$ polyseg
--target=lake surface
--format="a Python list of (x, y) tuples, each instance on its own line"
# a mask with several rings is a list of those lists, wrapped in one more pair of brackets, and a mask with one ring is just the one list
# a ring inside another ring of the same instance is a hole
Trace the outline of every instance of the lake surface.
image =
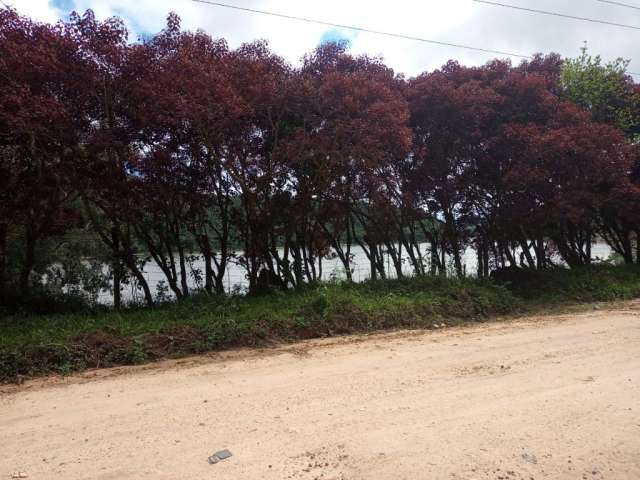
[[(370, 278), (370, 263), (365, 253), (360, 246), (352, 246), (351, 250), (353, 257), (352, 263), (353, 273), (352, 277), (355, 282), (365, 281)], [(225, 277), (225, 290), (229, 292), (235, 289), (247, 289), (248, 282), (244, 268), (232, 261), (228, 265)], [(144, 268), (144, 275), (153, 294), (155, 294), (159, 286), (166, 283), (166, 278), (157, 264), (153, 261), (148, 261)], [(322, 262), (322, 280), (341, 279), (346, 278), (343, 266), (338, 258), (325, 258)], [(468, 248), (463, 255), (462, 260), (467, 276), (475, 276), (477, 268), (477, 260), (476, 251), (472, 248)], [(142, 293), (133, 285), (124, 285), (122, 292), (122, 299), (124, 303), (143, 300)], [(592, 255), (594, 260), (606, 260), (613, 253), (607, 243), (595, 243), (592, 248)], [(108, 291), (102, 291), (99, 296), (99, 303), (109, 305), (113, 303), (113, 294)], [(393, 278), (397, 275), (391, 259), (385, 255), (388, 277)], [(413, 274), (413, 269), (405, 254), (403, 265), (403, 273), (409, 276)], [(204, 274), (204, 261), (198, 257), (191, 265), (191, 269), (199, 270)], [(189, 288), (198, 288), (194, 275), (189, 275)], [(429, 245), (425, 243), (420, 246), (423, 255), (427, 255)], [(173, 295), (170, 290), (166, 294), (170, 299)], [(450, 257), (448, 263), (452, 262)]]

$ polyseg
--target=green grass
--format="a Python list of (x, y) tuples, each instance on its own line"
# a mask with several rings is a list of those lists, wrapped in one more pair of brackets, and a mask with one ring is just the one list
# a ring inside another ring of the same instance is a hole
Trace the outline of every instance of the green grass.
[(348, 284), (326, 284), (310, 287), (305, 290), (254, 297), (232, 297), (197, 295), (178, 304), (171, 304), (153, 309), (136, 309), (122, 312), (46, 315), (6, 315), (0, 319), (0, 382), (54, 372), (67, 373), (93, 367), (132, 364), (242, 346), (256, 346), (302, 339), (398, 328), (432, 328), (434, 323), (456, 324), (473, 321), (485, 321), (500, 316), (541, 311), (551, 307), (587, 302), (621, 300), (640, 297), (640, 267), (632, 266), (620, 267), (603, 266), (569, 271), (533, 272), (516, 285), (500, 286), (486, 280), (461, 280), (430, 277)]

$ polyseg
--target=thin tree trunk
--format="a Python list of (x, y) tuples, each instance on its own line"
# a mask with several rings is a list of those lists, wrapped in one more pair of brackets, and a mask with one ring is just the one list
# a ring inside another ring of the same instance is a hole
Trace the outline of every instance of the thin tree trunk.
[(111, 229), (111, 238), (113, 246), (113, 251), (117, 253), (114, 256), (112, 264), (113, 278), (113, 287), (114, 309), (119, 310), (121, 307), (121, 268), (119, 255), (120, 249), (120, 239), (118, 234), (119, 230), (115, 224)]
[(133, 256), (134, 255), (126, 255), (124, 261), (129, 269), (133, 274), (141, 288), (142, 288), (146, 303), (148, 307), (152, 307), (154, 302), (153, 301), (153, 296), (147, 281), (142, 272), (138, 267)]
[(200, 244), (204, 262), (205, 264), (205, 291), (210, 294), (213, 292), (213, 270), (211, 265), (212, 257), (211, 249), (207, 235), (200, 235)]
[(541, 270), (546, 268), (546, 256), (544, 244), (544, 239), (540, 234), (535, 241), (535, 246), (536, 262), (537, 268)]
[(0, 223), (0, 302), (4, 303), (6, 299), (7, 295), (7, 243), (8, 227), (6, 223)]
[(482, 249), (483, 255), (482, 254), (484, 272), (486, 277), (489, 277), (490, 273), (490, 254), (487, 240), (483, 239)]
[(30, 276), (35, 260), (35, 251), (36, 241), (31, 227), (27, 226), (25, 234), (25, 259), (21, 270), (19, 287), (22, 295), (27, 294), (30, 288)]
[(483, 278), (485, 275), (483, 257), (483, 241), (478, 241), (476, 245), (477, 265), (477, 274), (478, 278)]
[(184, 247), (180, 241), (179, 234), (176, 234), (176, 238), (179, 257), (180, 274), (182, 291), (184, 297), (189, 296), (188, 277), (186, 267), (186, 263), (184, 251)]
[(519, 243), (522, 250), (522, 252), (526, 259), (529, 267), (531, 268), (535, 268), (535, 263), (530, 251), (528, 242), (527, 241), (525, 236), (523, 235)]

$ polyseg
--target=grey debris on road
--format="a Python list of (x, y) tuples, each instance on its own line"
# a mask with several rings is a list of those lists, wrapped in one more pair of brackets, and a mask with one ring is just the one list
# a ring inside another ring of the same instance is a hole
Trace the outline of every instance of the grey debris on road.
[(232, 456), (232, 453), (227, 449), (216, 452), (208, 458), (209, 463), (211, 464), (215, 464)]

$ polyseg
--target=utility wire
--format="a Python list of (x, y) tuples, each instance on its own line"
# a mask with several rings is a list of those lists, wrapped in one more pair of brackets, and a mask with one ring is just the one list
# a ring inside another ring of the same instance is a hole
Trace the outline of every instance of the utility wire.
[(640, 10), (640, 6), (633, 5), (619, 2), (610, 0), (596, 0), (596, 1), (613, 5), (629, 8), (633, 9)]
[(531, 13), (541, 14), (577, 20), (590, 22), (631, 29), (640, 30), (640, 26), (636, 26), (623, 24), (585, 17), (582, 17), (536, 9), (529, 8), (485, 0), (472, 0), (475, 2), (494, 6), (507, 8), (524, 11)]
[[(396, 38), (416, 41), (443, 46), (447, 46), (486, 53), (510, 56), (525, 59), (531, 59), (531, 55), (527, 55), (466, 45), (433, 40), (407, 35), (390, 32), (375, 30), (361, 27), (330, 22), (286, 14), (243, 7), (210, 0), (191, 0), (194, 2), (236, 10), (286, 19), (327, 26), (380, 35)], [(640, 73), (627, 72), (628, 75), (636, 76), (640, 77)]]
[(465, 49), (494, 54), (510, 56), (527, 59), (532, 57), (526, 55), (465, 45), (433, 40), (419, 37), (389, 32), (369, 29), (363, 27), (347, 25), (329, 22), (303, 17), (280, 13), (265, 11), (218, 2), (210, 0), (191, 0), (197, 3), (201, 3), (226, 8), (276, 17), (310, 23), (368, 33), (410, 40), (439, 45)]

